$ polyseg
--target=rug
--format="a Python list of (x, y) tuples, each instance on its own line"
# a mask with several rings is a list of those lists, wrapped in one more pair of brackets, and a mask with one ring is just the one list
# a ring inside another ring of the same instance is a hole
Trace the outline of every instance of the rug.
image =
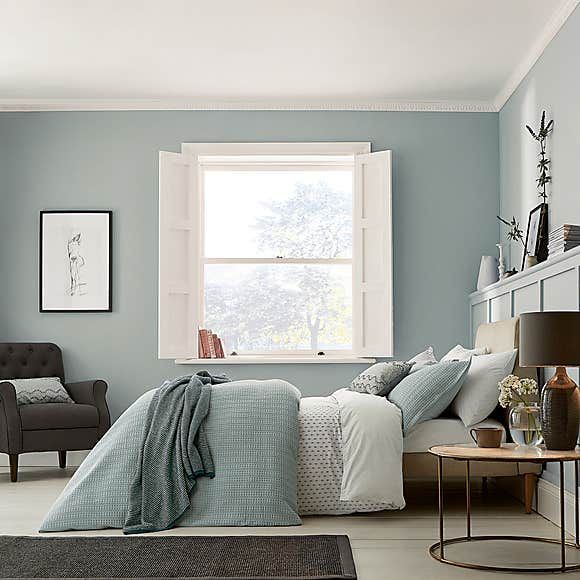
[(0, 578), (190, 578), (211, 580), (256, 579), (286, 580), (295, 579), (324, 580), (346, 580), (357, 579), (349, 538), (343, 535), (306, 535), (302, 536), (215, 536), (51, 537), (0, 536)]

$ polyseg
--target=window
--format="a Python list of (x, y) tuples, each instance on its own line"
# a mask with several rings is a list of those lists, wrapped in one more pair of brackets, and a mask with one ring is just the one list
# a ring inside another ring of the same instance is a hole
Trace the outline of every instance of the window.
[(241, 356), (315, 356), (321, 351), (328, 356), (389, 356), (392, 350), (391, 285), (390, 152), (368, 153), (369, 144), (351, 143), (322, 144), (184, 144), (182, 154), (160, 153), (159, 353), (162, 358), (197, 358), (197, 327), (210, 328), (223, 338), (227, 352), (235, 351)]

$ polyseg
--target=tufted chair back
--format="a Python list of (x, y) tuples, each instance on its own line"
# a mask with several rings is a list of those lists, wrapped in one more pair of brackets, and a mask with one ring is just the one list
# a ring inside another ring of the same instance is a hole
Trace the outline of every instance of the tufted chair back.
[(0, 343), (0, 382), (5, 379), (20, 378), (59, 377), (64, 385), (65, 383), (63, 362), (61, 349), (55, 344), (51, 343)]

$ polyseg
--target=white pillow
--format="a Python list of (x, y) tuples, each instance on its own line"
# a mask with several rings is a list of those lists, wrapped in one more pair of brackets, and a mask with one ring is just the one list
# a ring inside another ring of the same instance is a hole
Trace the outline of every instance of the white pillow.
[(433, 347), (429, 346), (426, 350), (416, 355), (411, 359), (406, 362), (410, 363), (414, 363), (411, 369), (411, 373), (415, 372), (427, 366), (435, 364), (438, 362), (434, 355)]
[(456, 360), (465, 360), (470, 358), (473, 356), (479, 356), (483, 355), (488, 354), (489, 351), (487, 347), (476, 348), (472, 349), (467, 349), (459, 344), (454, 347), (443, 357), (442, 356), (441, 362), (444, 362)]
[(462, 421), (466, 427), (470, 427), (488, 418), (498, 404), (498, 383), (513, 371), (517, 350), (515, 350), (492, 354), (471, 357), (471, 364), (465, 380), (459, 392), (452, 403), (451, 409)]

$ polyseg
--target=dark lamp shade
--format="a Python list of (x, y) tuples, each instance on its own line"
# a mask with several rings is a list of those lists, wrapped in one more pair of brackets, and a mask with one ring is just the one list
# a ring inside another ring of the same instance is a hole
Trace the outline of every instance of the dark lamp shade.
[(580, 312), (574, 311), (563, 311), (559, 312), (532, 312), (520, 314), (519, 331), (519, 365), (523, 367), (539, 367), (556, 366), (573, 367), (580, 366)]

